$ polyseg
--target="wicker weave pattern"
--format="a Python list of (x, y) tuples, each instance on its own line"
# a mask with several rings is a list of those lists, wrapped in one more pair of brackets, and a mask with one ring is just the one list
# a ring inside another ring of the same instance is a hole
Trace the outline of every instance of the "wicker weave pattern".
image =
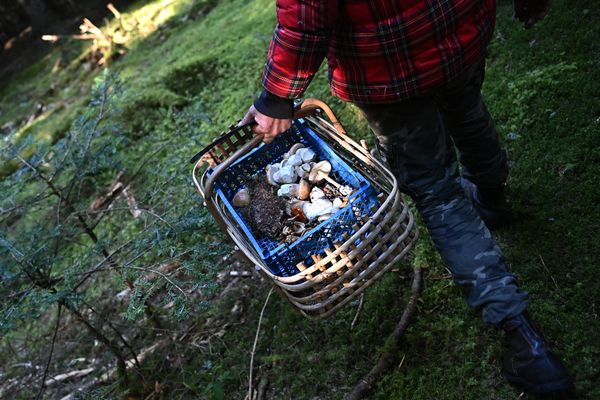
[[(312, 256), (312, 265), (297, 264), (300, 273), (289, 277), (275, 276), (267, 269), (244, 234), (214, 192), (213, 188), (216, 178), (230, 165), (260, 143), (260, 138), (253, 137), (250, 126), (240, 129), (224, 140), (217, 141), (194, 167), (193, 180), (197, 189), (204, 197), (207, 207), (222, 228), (233, 240), (250, 261), (254, 263), (262, 274), (273, 282), (279, 292), (306, 316), (312, 319), (324, 318), (334, 313), (367, 288), (406, 255), (416, 242), (418, 234), (413, 215), (402, 198), (395, 178), (389, 170), (370, 155), (367, 150), (349, 138), (327, 105), (317, 100), (310, 99), (305, 101), (297, 114), (306, 117), (314, 131), (333, 148), (336, 153), (370, 180), (380, 192), (380, 203), (372, 211), (370, 218), (361, 219), (362, 224), (353, 225), (353, 233), (344, 237), (345, 241)], [(204, 172), (198, 181), (197, 170), (206, 161), (214, 168), (209, 178)], [(331, 123), (316, 114), (320, 110), (324, 111)]]

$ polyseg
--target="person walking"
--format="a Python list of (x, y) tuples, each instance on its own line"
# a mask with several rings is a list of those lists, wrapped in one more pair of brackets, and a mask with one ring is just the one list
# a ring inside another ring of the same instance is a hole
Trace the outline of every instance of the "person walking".
[[(379, 152), (397, 178), (403, 192), (412, 197), (444, 262), (463, 291), (468, 305), (480, 311), (484, 321), (505, 330), (508, 350), (503, 364), (503, 373), (508, 381), (532, 393), (546, 393), (566, 391), (573, 387), (573, 380), (562, 362), (549, 346), (527, 312), (528, 296), (518, 285), (516, 278), (508, 269), (502, 252), (489, 230), (507, 224), (508, 218), (504, 189), (508, 173), (506, 152), (502, 149), (497, 131), (480, 93), (484, 77), (486, 48), (491, 39), (495, 23), (495, 0), (277, 0), (277, 21), (262, 78), (264, 90), (248, 111), (241, 123), (256, 122), (254, 130), (267, 144), (291, 126), (295, 99), (301, 97), (325, 58), (328, 62), (329, 82), (333, 95), (358, 107), (363, 113), (376, 137)], [(529, 28), (547, 14), (551, 0), (515, 0), (515, 17)]]

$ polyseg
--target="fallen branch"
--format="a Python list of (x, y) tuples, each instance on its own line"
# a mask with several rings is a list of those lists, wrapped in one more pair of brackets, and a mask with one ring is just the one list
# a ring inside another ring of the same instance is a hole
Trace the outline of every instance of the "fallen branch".
[(398, 324), (388, 339), (390, 345), (380, 357), (376, 365), (360, 381), (349, 395), (345, 397), (345, 400), (358, 400), (364, 398), (367, 393), (373, 388), (376, 383), (386, 371), (395, 365), (395, 361), (397, 357), (399, 344), (400, 340), (410, 321), (416, 309), (417, 301), (420, 295), (422, 284), (422, 270), (418, 267), (414, 272), (414, 276), (412, 286), (412, 294)]
[(45, 387), (50, 387), (56, 384), (72, 378), (78, 378), (86, 376), (90, 374), (95, 371), (95, 368), (91, 367), (93, 368), (89, 368), (81, 370), (73, 371), (55, 376), (45, 381), (44, 384)]
[(94, 200), (90, 206), (90, 210), (97, 210), (101, 209), (110, 204), (119, 196), (125, 187), (121, 180), (124, 174), (121, 170), (112, 182), (111, 186), (106, 194), (101, 196)]
[[(98, 378), (95, 378), (89, 382), (80, 386), (73, 392), (61, 398), (60, 400), (73, 400), (80, 397), (82, 393), (90, 390), (97, 386), (105, 384), (114, 380), (117, 373), (117, 368), (113, 367)], [(138, 360), (141, 364), (148, 355), (152, 354), (158, 349), (162, 348), (168, 341), (167, 339), (163, 339), (138, 353)], [(135, 367), (135, 359), (126, 360), (126, 369), (130, 370)]]

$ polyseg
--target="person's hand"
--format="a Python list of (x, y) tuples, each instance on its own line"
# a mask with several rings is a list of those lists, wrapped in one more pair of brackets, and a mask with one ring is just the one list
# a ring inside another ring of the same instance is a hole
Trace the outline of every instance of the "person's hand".
[(536, 23), (544, 18), (549, 12), (552, 0), (514, 0), (513, 6), (514, 10), (513, 18), (523, 23), (525, 28), (528, 29), (532, 27)]
[(246, 124), (255, 121), (256, 123), (252, 130), (258, 135), (262, 136), (263, 142), (267, 144), (272, 142), (276, 136), (290, 128), (292, 123), (292, 119), (279, 119), (270, 117), (261, 113), (252, 105), (245, 116), (239, 124)]

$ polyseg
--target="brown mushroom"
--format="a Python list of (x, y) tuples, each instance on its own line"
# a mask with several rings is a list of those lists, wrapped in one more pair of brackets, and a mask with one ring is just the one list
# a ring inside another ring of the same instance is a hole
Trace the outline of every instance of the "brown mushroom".
[(291, 212), (292, 217), (298, 221), (304, 223), (308, 222), (308, 219), (304, 213), (302, 207), (292, 207)]
[(233, 205), (236, 207), (243, 207), (247, 206), (250, 202), (250, 195), (248, 189), (244, 188), (243, 188), (236, 193), (233, 199)]
[(301, 200), (305, 200), (309, 198), (311, 191), (311, 186), (309, 182), (302, 178), (299, 184), (298, 197)]

